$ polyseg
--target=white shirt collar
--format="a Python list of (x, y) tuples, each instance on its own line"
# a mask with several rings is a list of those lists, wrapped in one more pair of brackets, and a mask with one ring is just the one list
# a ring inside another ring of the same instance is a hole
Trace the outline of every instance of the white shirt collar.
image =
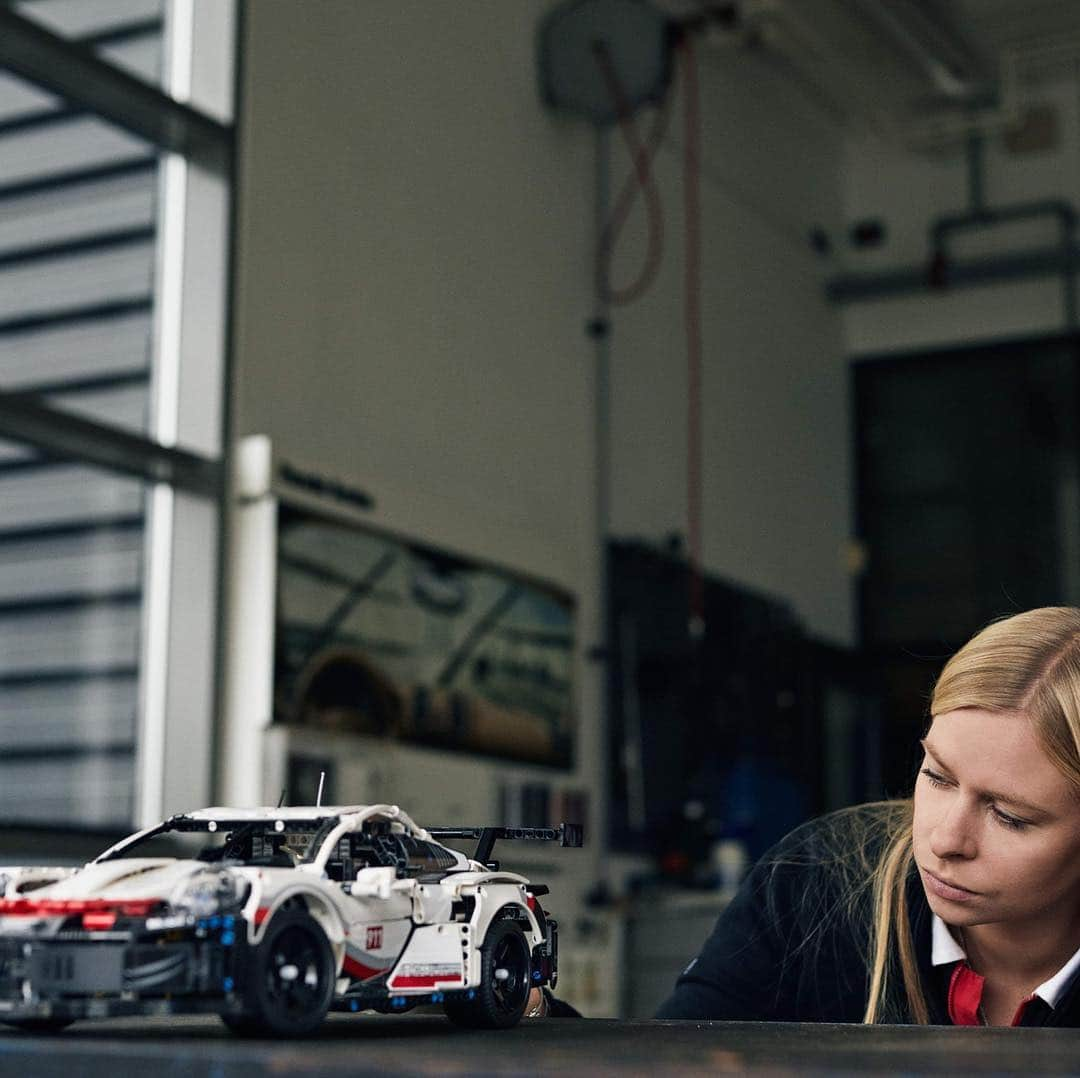
[(956, 940), (943, 920), (936, 914), (932, 912), (932, 945), (931, 962), (934, 967), (963, 960), (967, 957), (963, 948)]
[[(953, 936), (946, 924), (937, 915), (932, 913), (932, 944), (931, 962), (934, 967), (967, 959), (963, 948)], [(1056, 1006), (1073, 980), (1080, 971), (1080, 950), (1078, 950), (1054, 976), (1033, 990), (1032, 994), (1039, 997), (1052, 1008)]]

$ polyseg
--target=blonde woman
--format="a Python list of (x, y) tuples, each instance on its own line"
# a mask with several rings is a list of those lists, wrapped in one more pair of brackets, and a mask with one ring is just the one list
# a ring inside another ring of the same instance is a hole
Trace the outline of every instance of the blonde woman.
[(930, 724), (912, 800), (859, 806), (808, 823), (788, 836), (756, 866), (656, 1016), (674, 1018), (901, 1023), (1080, 1026), (1080, 664), (1080, 609), (1043, 607), (993, 623), (973, 638), (946, 664), (933, 692)]

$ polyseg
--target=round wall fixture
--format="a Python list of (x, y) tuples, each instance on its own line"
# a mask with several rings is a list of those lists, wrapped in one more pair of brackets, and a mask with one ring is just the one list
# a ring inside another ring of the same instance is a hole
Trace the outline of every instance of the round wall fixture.
[(662, 101), (671, 77), (671, 36), (668, 18), (643, 0), (569, 0), (550, 11), (541, 22), (538, 35), (541, 92), (544, 102), (553, 108), (574, 112), (601, 126), (618, 121), (621, 102), (615, 100), (600, 58), (601, 52), (616, 74), (623, 99), (622, 106), (632, 112), (644, 104)]

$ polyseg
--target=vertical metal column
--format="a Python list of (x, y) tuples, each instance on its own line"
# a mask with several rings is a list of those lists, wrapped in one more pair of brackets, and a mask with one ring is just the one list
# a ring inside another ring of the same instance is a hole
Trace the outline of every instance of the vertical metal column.
[[(593, 312), (588, 327), (594, 346), (595, 369), (594, 401), (596, 484), (596, 504), (595, 521), (597, 545), (603, 560), (610, 531), (610, 335), (611, 331), (609, 305), (595, 273), (590, 275), (594, 282)], [(595, 180), (594, 201), (595, 223), (593, 267), (598, 266), (601, 255), (600, 247), (609, 211), (610, 167), (610, 137), (607, 129), (598, 125), (595, 129)], [(602, 584), (600, 597), (602, 611), (606, 604), (606, 585)], [(601, 630), (601, 645), (607, 631)]]
[[(604, 679), (610, 676), (613, 649), (618, 649), (620, 667), (623, 676), (622, 693), (623, 731), (617, 766), (623, 767), (626, 778), (628, 823), (634, 829), (643, 828), (645, 821), (645, 796), (636, 677), (636, 631), (632, 622), (618, 625), (613, 636), (609, 618), (607, 547), (611, 531), (611, 461), (610, 376), (611, 335), (610, 306), (598, 275), (594, 273), (594, 304), (588, 330), (594, 342), (595, 372), (594, 402), (596, 479), (595, 538), (598, 573), (598, 631), (596, 639), (596, 653), (605, 658)], [(610, 133), (598, 124), (595, 129), (595, 213), (594, 266), (599, 265), (603, 235), (610, 211)], [(602, 694), (603, 720), (600, 727), (610, 735), (607, 691)], [(609, 736), (604, 737), (605, 748), (610, 743)]]

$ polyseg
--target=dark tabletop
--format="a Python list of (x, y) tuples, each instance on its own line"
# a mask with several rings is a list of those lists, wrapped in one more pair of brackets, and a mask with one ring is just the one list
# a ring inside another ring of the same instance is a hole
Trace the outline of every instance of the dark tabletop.
[(880, 1027), (834, 1025), (583, 1020), (530, 1020), (509, 1031), (477, 1032), (458, 1029), (441, 1016), (334, 1016), (313, 1039), (291, 1041), (243, 1040), (228, 1033), (215, 1018), (121, 1019), (78, 1023), (61, 1033), (43, 1037), (14, 1030), (0, 1033), (0, 1073), (69, 1078), (84, 1074), (149, 1078), (251, 1078), (255, 1075), (409, 1075), (557, 1074), (694, 1075), (740, 1073), (780, 1075), (861, 1074), (961, 1074), (965, 1072), (1008, 1074), (1080, 1074), (1080, 1030)]

